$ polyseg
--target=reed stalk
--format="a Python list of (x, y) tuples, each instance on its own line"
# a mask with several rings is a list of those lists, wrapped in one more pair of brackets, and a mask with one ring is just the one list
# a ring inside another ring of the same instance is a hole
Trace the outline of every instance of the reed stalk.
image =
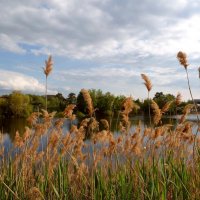
[(53, 65), (52, 56), (50, 56), (49, 55), (48, 60), (45, 61), (45, 67), (43, 69), (45, 76), (46, 79), (45, 84), (45, 108), (47, 112), (47, 79), (53, 68)]

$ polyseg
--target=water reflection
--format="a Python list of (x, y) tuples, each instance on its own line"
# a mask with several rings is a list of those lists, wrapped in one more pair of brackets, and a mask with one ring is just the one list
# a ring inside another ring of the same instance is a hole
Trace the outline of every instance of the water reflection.
[(21, 135), (25, 130), (26, 125), (27, 127), (27, 120), (22, 118), (12, 118), (4, 119), (6, 118), (1, 119), (0, 117), (0, 129), (2, 133), (7, 134), (8, 134), (10, 139), (12, 140), (10, 141), (13, 141), (15, 136), (16, 131), (20, 131), (19, 132)]

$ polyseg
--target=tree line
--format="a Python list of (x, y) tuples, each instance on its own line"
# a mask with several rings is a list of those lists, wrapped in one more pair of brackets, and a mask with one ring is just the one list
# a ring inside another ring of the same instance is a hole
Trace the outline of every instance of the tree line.
[[(46, 97), (44, 96), (29, 94), (24, 94), (19, 91), (14, 91), (8, 95), (2, 95), (0, 98), (0, 117), (27, 117), (33, 112), (38, 112), (42, 109), (45, 109), (46, 105)], [(72, 104), (76, 105), (75, 111), (78, 117), (84, 117), (87, 113), (87, 106), (84, 100), (81, 92), (79, 92), (77, 96), (75, 93), (69, 93), (66, 98), (60, 93), (53, 95), (47, 95), (48, 112), (56, 111), (58, 116), (62, 116), (62, 113), (67, 105)], [(89, 92), (93, 101), (93, 105), (95, 109), (95, 114), (100, 114), (111, 115), (118, 114), (122, 108), (122, 104), (126, 97), (122, 95), (117, 96), (112, 94), (109, 92), (104, 93), (100, 90), (90, 89)], [(166, 102), (171, 101), (175, 101), (175, 96), (171, 94), (165, 94), (162, 92), (158, 92), (154, 95), (153, 99), (158, 105), (159, 107), (163, 107)], [(133, 100), (138, 105), (139, 109), (132, 112), (138, 114), (148, 114), (148, 106), (150, 100), (146, 99), (142, 101), (139, 99)], [(167, 114), (175, 114), (176, 112), (180, 113), (182, 109), (188, 102), (182, 102), (180, 106), (176, 109), (175, 103), (172, 103), (170, 108)]]

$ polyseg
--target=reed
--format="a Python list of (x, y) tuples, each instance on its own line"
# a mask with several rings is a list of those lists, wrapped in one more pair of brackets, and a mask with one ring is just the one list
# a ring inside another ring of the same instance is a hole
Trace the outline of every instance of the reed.
[[(71, 121), (71, 128), (68, 133), (64, 133), (62, 128), (63, 124), (63, 119), (54, 119), (54, 113), (49, 113), (44, 109), (40, 121), (36, 120), (37, 115), (33, 114), (30, 120), (32, 128), (27, 128), (24, 134), (16, 133), (14, 144), (14, 148), (10, 150), (9, 155), (1, 154), (0, 165), (0, 191), (1, 199), (92, 199), (198, 199), (200, 194), (199, 190), (200, 180), (200, 158), (197, 156), (195, 160), (191, 160), (192, 156), (191, 145), (194, 139), (190, 123), (185, 121), (185, 117), (190, 111), (193, 105), (187, 105), (183, 111), (183, 116), (175, 130), (169, 125), (162, 125), (149, 129), (142, 130), (140, 122), (134, 130), (130, 129), (129, 113), (134, 109), (134, 104), (132, 98), (128, 97), (123, 104), (121, 123), (123, 124), (122, 135), (114, 136), (109, 127), (109, 123), (104, 119), (100, 121), (103, 125), (103, 131), (93, 128), (90, 143), (86, 138), (87, 128), (97, 127), (95, 123), (91, 125), (91, 118), (83, 119), (79, 126), (72, 124), (76, 117), (73, 113), (74, 105), (67, 106), (64, 112), (64, 116)], [(169, 108), (171, 102), (168, 102), (161, 110), (153, 100), (152, 105), (154, 113), (154, 124), (158, 125), (161, 120), (162, 116)], [(40, 144), (41, 135), (48, 140), (41, 151)], [(0, 150), (3, 146), (3, 137), (1, 137)], [(199, 148), (199, 142), (197, 142), (197, 147)], [(126, 130), (124, 135), (123, 130)]]
[[(74, 123), (76, 119), (74, 112), (75, 105), (71, 104), (67, 105), (63, 113), (64, 118), (58, 119), (54, 118), (55, 112), (50, 113), (46, 110), (41, 110), (41, 113), (33, 113), (28, 119), (31, 127), (27, 127), (24, 133), (17, 132), (12, 147), (9, 152), (5, 152), (4, 145), (5, 140), (4, 135), (0, 132), (0, 196), (2, 200), (29, 199), (48, 199), (52, 200), (77, 199), (90, 200), (97, 199), (118, 199), (123, 200), (134, 199), (138, 200), (155, 199), (177, 200), (182, 199), (186, 200), (195, 199), (199, 199), (200, 193), (200, 137), (194, 134), (192, 128), (192, 123), (187, 121), (186, 117), (194, 106), (193, 104), (186, 105), (179, 123), (174, 127), (170, 124), (162, 124), (162, 117), (169, 109), (173, 102), (167, 102), (161, 109), (153, 99), (150, 104), (153, 111), (153, 120), (154, 126), (148, 127), (142, 127), (140, 121), (134, 129), (130, 129), (130, 115), (133, 110), (138, 108), (131, 97), (127, 97), (122, 104), (120, 127), (121, 125), (120, 133), (115, 135), (112, 133), (109, 122), (105, 119), (98, 121), (94, 116), (95, 111), (91, 97), (86, 89), (81, 90), (88, 109), (88, 118), (83, 119), (78, 125)], [(63, 124), (66, 119), (71, 123), (70, 129), (66, 132), (63, 128)], [(187, 69), (187, 63), (185, 57), (185, 53), (180, 59), (180, 63)], [(148, 93), (151, 89), (150, 85), (147, 84), (149, 79), (144, 76)], [(177, 107), (180, 103), (181, 99), (179, 93), (175, 101)], [(191, 147), (196, 139), (196, 149)], [(99, 122), (104, 126), (99, 130)], [(45, 141), (44, 145), (41, 141)]]
[(148, 92), (148, 99), (149, 113), (150, 127), (151, 125), (151, 112), (150, 97), (150, 92), (152, 88), (152, 84), (151, 81), (147, 75), (143, 74), (141, 74), (142, 79), (145, 81), (144, 84), (145, 85)]
[(52, 56), (50, 56), (49, 55), (48, 60), (45, 61), (45, 67), (43, 69), (45, 76), (46, 80), (45, 87), (45, 105), (46, 105), (45, 109), (47, 110), (47, 79), (49, 75), (52, 71), (53, 69), (53, 65)]
[(187, 57), (186, 53), (185, 53), (181, 51), (180, 50), (177, 54), (177, 58), (182, 66), (184, 66), (184, 67), (186, 74), (188, 87), (190, 94), (195, 110), (198, 123), (198, 127), (196, 133), (195, 132), (195, 137), (193, 147), (193, 154), (195, 154), (194, 150), (195, 148), (196, 142), (196, 138), (199, 131), (200, 121), (198, 114), (198, 111), (196, 103), (195, 103), (191, 89), (189, 77), (187, 67), (188, 69), (189, 63), (188, 65)]

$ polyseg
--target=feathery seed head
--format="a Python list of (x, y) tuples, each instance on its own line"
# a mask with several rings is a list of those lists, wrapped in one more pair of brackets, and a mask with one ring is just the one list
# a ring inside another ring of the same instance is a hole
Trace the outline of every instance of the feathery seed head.
[(45, 67), (43, 68), (44, 72), (44, 73), (47, 77), (51, 72), (53, 68), (53, 65), (52, 56), (50, 56), (49, 55), (48, 60), (45, 61)]
[(153, 120), (156, 126), (160, 121), (162, 116), (162, 114), (161, 110), (160, 110), (158, 105), (157, 104), (153, 99), (151, 105), (151, 106), (153, 110), (154, 116), (153, 115)]
[(181, 104), (181, 94), (179, 92), (176, 97), (175, 102), (176, 106), (177, 106)]
[(169, 109), (172, 103), (172, 101), (170, 101), (166, 103), (163, 107), (161, 111), (163, 113), (167, 112)]
[(92, 116), (94, 112), (93, 104), (92, 99), (88, 90), (84, 89), (82, 89), (81, 92), (83, 95), (83, 97), (87, 105), (89, 115)]
[(149, 92), (152, 88), (152, 84), (150, 80), (147, 75), (143, 74), (141, 74), (142, 79), (145, 81), (144, 84), (146, 87)]
[(76, 106), (77, 105), (71, 104), (67, 105), (67, 106), (64, 111), (63, 113), (65, 117), (71, 119), (69, 120), (73, 120), (75, 117), (75, 115), (73, 115), (73, 111)]
[(184, 66), (185, 70), (186, 69), (188, 65), (189, 65), (187, 61), (187, 57), (186, 53), (185, 53), (181, 51), (180, 50), (177, 54), (177, 59), (179, 60), (180, 64)]
[(105, 130), (109, 130), (109, 124), (107, 120), (106, 119), (102, 119), (100, 120), (105, 129)]

